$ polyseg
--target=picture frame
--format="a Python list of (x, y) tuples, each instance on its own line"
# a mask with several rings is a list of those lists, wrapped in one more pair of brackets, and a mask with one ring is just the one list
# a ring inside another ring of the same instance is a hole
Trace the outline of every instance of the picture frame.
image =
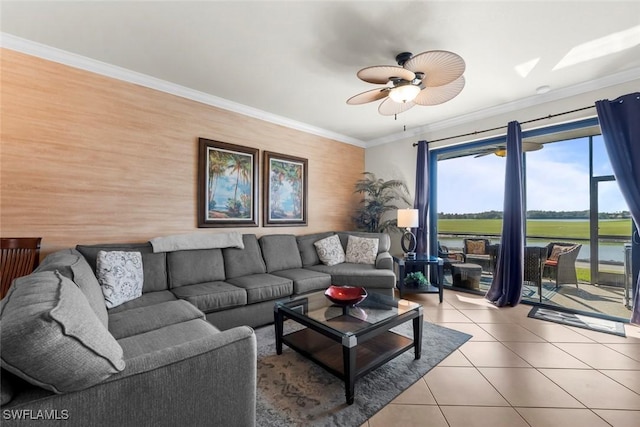
[(259, 150), (257, 149), (203, 138), (199, 138), (198, 181), (198, 227), (258, 227), (258, 166)]
[(301, 158), (268, 151), (264, 151), (263, 184), (264, 195), (263, 200), (263, 226), (307, 226), (308, 174), (308, 159)]

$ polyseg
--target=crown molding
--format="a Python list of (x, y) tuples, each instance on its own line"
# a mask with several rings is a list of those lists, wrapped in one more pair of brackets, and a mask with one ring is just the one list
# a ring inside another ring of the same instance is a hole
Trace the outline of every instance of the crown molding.
[(424, 139), (424, 134), (456, 127), (468, 123), (487, 119), (499, 115), (574, 96), (638, 79), (640, 67), (624, 71), (608, 76), (555, 90), (542, 95), (536, 95), (429, 124), (386, 136), (365, 141), (334, 132), (238, 103), (127, 69), (22, 38), (0, 31), (0, 47), (6, 48), (112, 78), (160, 91), (222, 109), (314, 135), (363, 148), (367, 148), (410, 139)]
[(424, 139), (424, 135), (428, 132), (433, 132), (456, 127), (467, 123), (487, 119), (499, 115), (531, 107), (550, 102), (564, 99), (604, 88), (637, 80), (640, 75), (640, 67), (638, 67), (600, 78), (580, 83), (555, 90), (542, 95), (536, 95), (496, 106), (483, 109), (456, 117), (411, 129), (401, 132), (370, 140), (366, 144), (367, 148), (408, 139)]
[(345, 143), (363, 148), (367, 146), (366, 142), (361, 140), (280, 116), (222, 98), (176, 84), (141, 73), (69, 52), (43, 44), (35, 42), (6, 33), (0, 31), (0, 47), (20, 52), (87, 71), (152, 89), (160, 91), (222, 109), (300, 131), (321, 137)]

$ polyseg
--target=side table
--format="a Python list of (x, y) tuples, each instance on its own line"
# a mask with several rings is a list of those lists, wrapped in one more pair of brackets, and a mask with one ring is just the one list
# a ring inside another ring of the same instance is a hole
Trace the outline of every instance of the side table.
[[(405, 294), (428, 293), (439, 293), (439, 302), (443, 303), (443, 278), (444, 274), (443, 270), (444, 262), (442, 258), (431, 256), (424, 254), (416, 254), (416, 259), (407, 259), (403, 257), (393, 256), (394, 263), (398, 265), (398, 275), (397, 286), (400, 298)], [(430, 283), (424, 286), (405, 286), (404, 281), (408, 270), (413, 271), (416, 266), (421, 270)]]

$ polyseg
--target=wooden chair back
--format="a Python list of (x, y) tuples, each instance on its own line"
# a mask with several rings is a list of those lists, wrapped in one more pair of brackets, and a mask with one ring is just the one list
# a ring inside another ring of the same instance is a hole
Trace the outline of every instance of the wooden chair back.
[(8, 291), (11, 284), (15, 278), (21, 277), (29, 274), (39, 265), (40, 247), (42, 238), (0, 238), (1, 249), (0, 258), (0, 279), (0, 299), (4, 297)]

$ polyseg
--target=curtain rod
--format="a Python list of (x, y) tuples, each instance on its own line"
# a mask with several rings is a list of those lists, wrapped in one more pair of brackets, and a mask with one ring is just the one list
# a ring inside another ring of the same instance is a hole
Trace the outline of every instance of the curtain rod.
[[(542, 120), (549, 119), (560, 116), (581, 111), (593, 108), (595, 108), (595, 105), (593, 105), (555, 114), (550, 114), (546, 116), (533, 119), (522, 122), (519, 123), (526, 124)], [(476, 135), (482, 133), (503, 129), (509, 127), (505, 125), (488, 129), (458, 135), (439, 139), (435, 140), (429, 141), (429, 144), (442, 141), (463, 137)], [(419, 143), (413, 143), (414, 148)]]

